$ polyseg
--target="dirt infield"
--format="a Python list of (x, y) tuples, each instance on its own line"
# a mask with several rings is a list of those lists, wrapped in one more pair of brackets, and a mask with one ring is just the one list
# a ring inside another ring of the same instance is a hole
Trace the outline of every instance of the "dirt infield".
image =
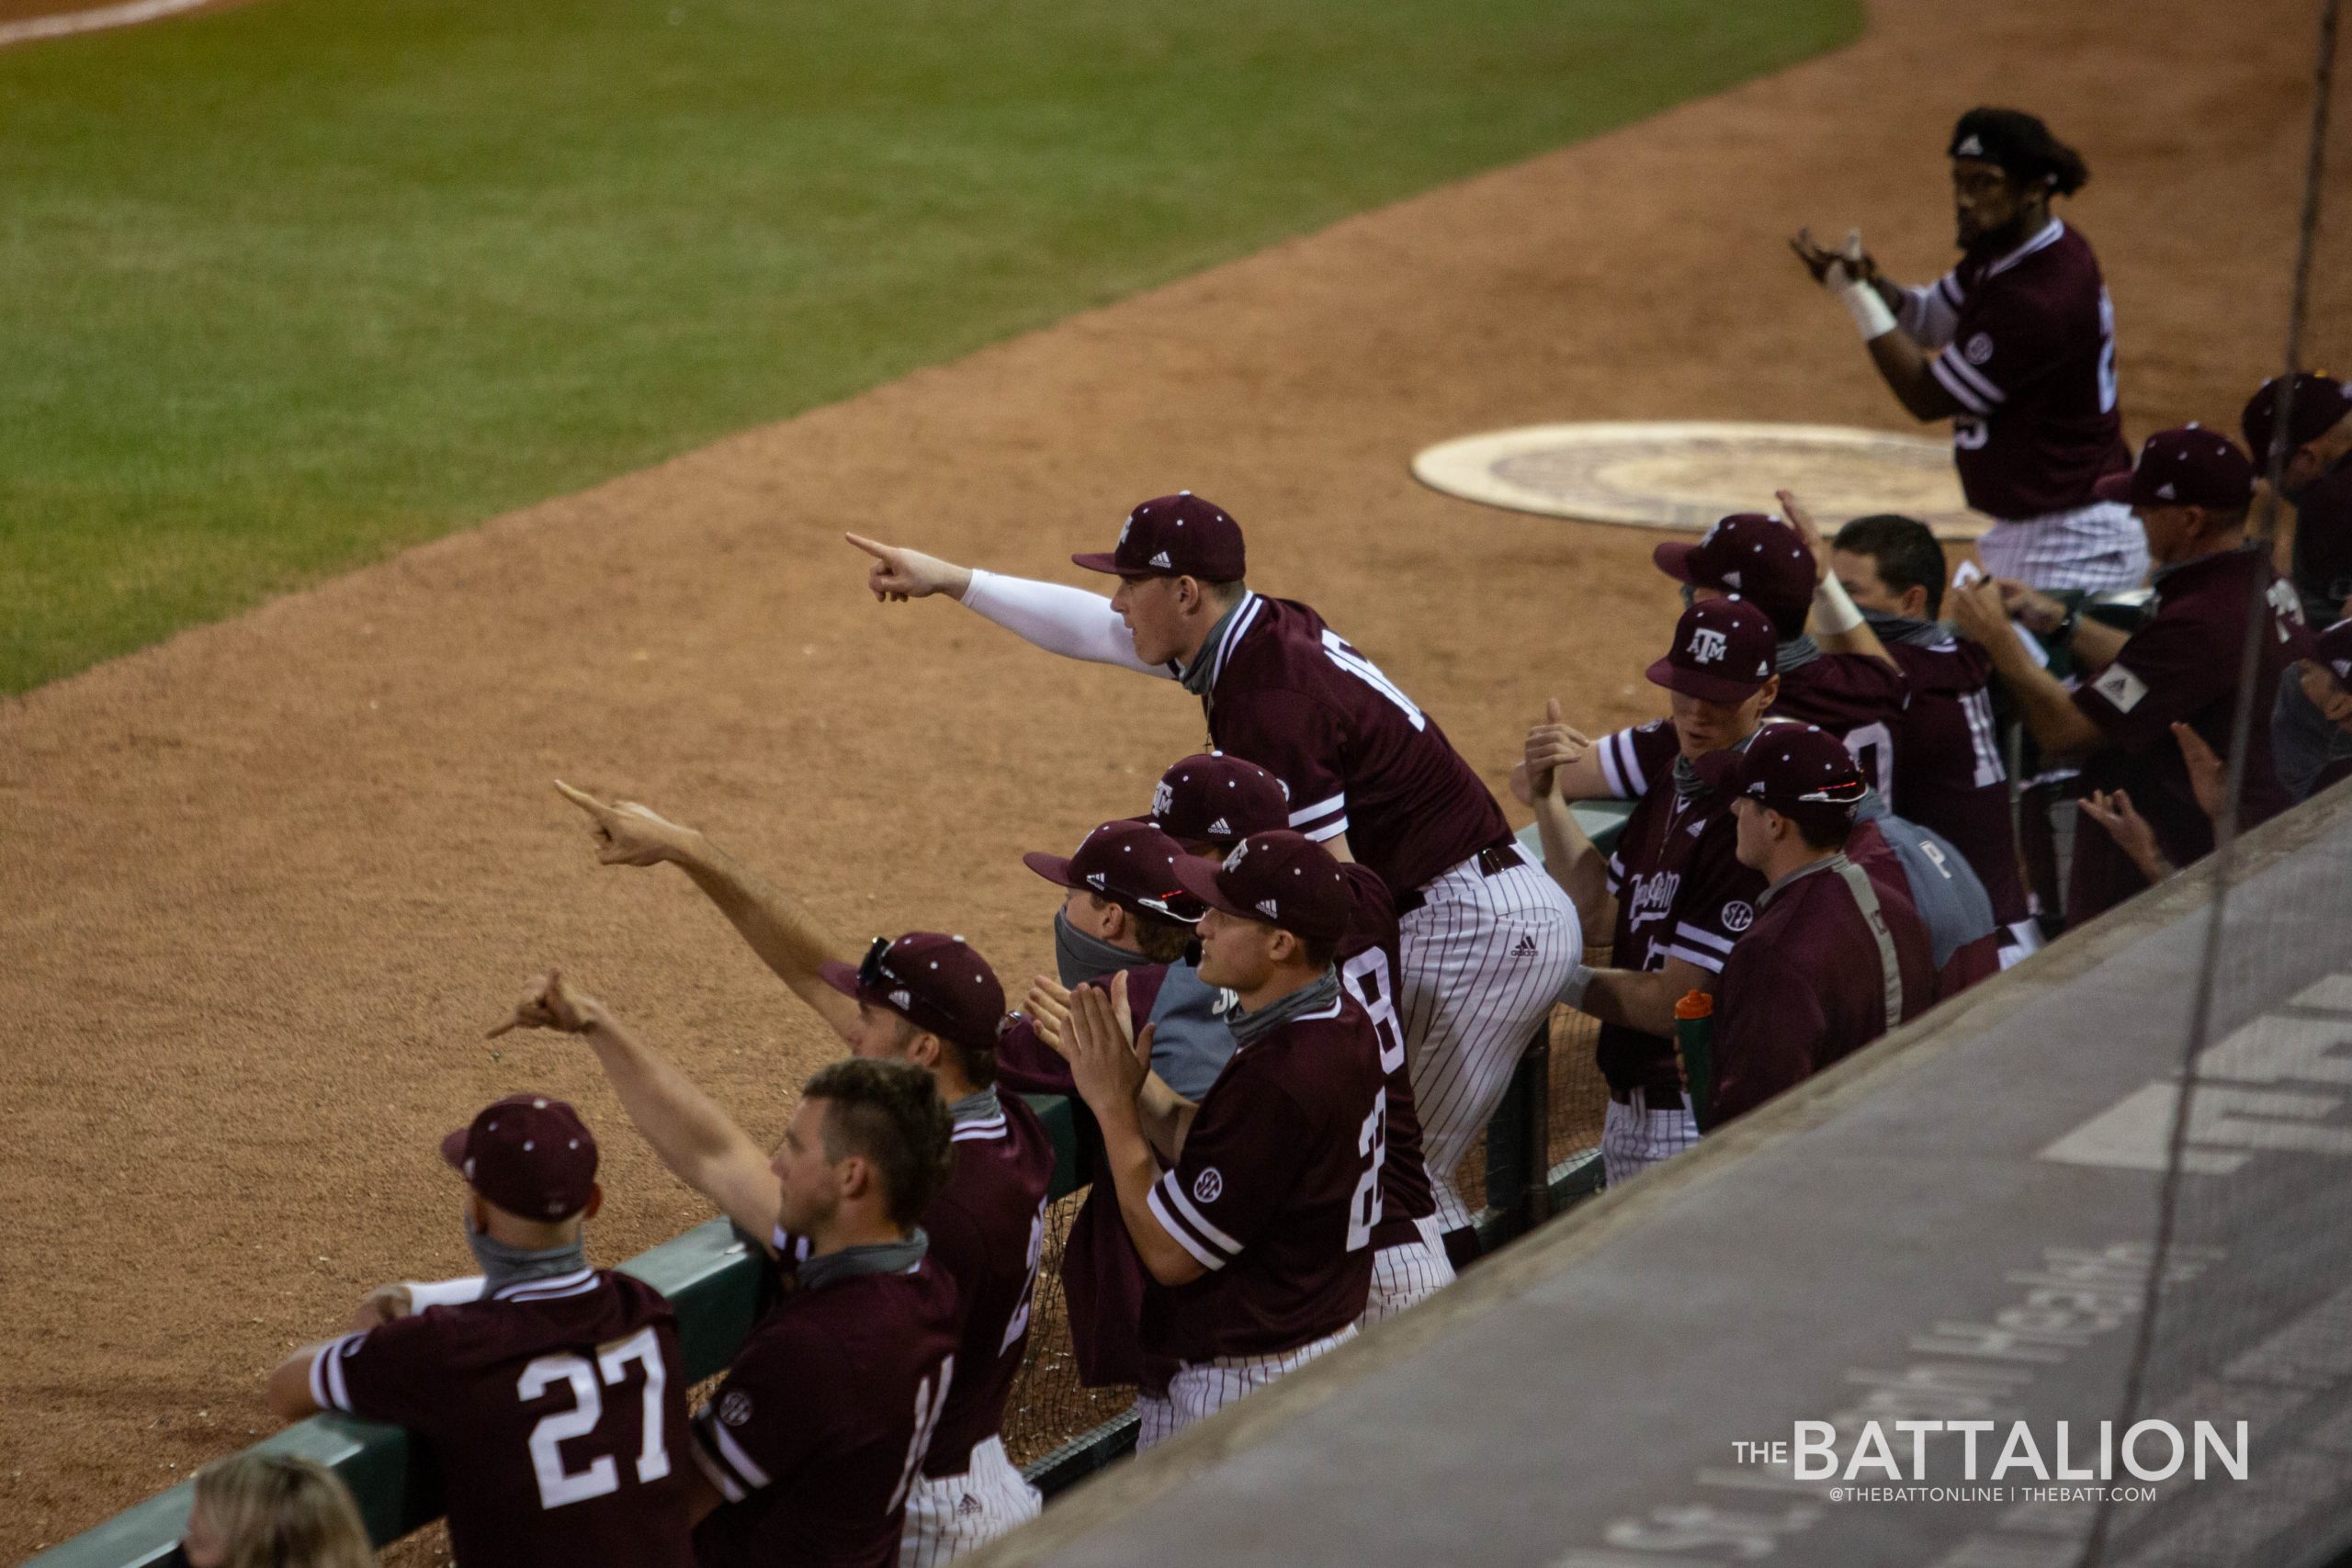
[[(1311, 600), (1427, 705), (1498, 785), (1547, 694), (1597, 725), (1659, 711), (1638, 677), (1676, 603), (1647, 562), (1651, 536), (1470, 508), (1413, 482), (1409, 454), (1449, 434), (1558, 418), (1781, 418), (1897, 426), (1848, 325), (1780, 248), (1790, 229), (1860, 221), (1890, 269), (1919, 278), (1949, 261), (1942, 141), (1953, 113), (1983, 98), (2036, 107), (2085, 150), (2097, 177), (2071, 210), (2101, 250), (2120, 316), (2121, 383), (2133, 434), (2191, 416), (2224, 424), (2278, 354), (2301, 159), (2310, 6), (2276, 0), (2234, 9), (2148, 0), (2123, 33), (2111, 7), (1882, 0), (1856, 49), (1563, 152), (1429, 196), (440, 544), (0, 705), (0, 819), (8, 829), (0, 927), (0, 1178), (14, 1220), (0, 1275), (2, 1559), (52, 1542), (266, 1428), (259, 1376), (290, 1345), (334, 1329), (367, 1284), (469, 1267), (430, 1140), (493, 1095), (530, 1086), (573, 1097), (605, 1135), (607, 1206), (593, 1247), (613, 1261), (707, 1216), (630, 1134), (586, 1055), (555, 1039), (481, 1037), (534, 967), (559, 960), (765, 1134), (831, 1044), (675, 874), (600, 870), (550, 775), (629, 794), (695, 823), (797, 888), (847, 935), (938, 924), (967, 933), (1012, 976), (1047, 964), (1051, 893), (1014, 860), (1140, 806), (1159, 767), (1202, 739), (1191, 702), (1119, 673), (1052, 663), (953, 606), (875, 607), (842, 527), (1067, 580), (1069, 549), (1102, 547), (1132, 500), (1186, 485), (1216, 497), (1250, 528), (1258, 585)], [(2352, 348), (2352, 266), (2323, 266), (2316, 342)]]

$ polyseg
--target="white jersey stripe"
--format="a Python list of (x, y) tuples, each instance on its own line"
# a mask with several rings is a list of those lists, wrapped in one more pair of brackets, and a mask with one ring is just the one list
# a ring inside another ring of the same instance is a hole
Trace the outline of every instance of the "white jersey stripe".
[(1928, 363), (1929, 372), (1951, 395), (1961, 405), (1973, 414), (1984, 416), (1990, 413), (1989, 404), (1975, 389), (1953, 375), (1951, 367), (1956, 360), (1955, 353), (1948, 350)]
[(1658, 950), (1666, 956), (1682, 959), (1712, 973), (1720, 973), (1726, 954), (1711, 953), (1703, 949), (1685, 947), (1675, 943), (1668, 943)]
[(1160, 1187), (1156, 1184), (1147, 1195), (1148, 1208), (1170, 1235), (1190, 1255), (1205, 1269), (1215, 1272), (1225, 1266), (1226, 1259), (1210, 1249), (1206, 1244), (1194, 1238), (1164, 1201)]
[(772, 1480), (762, 1467), (743, 1450), (715, 1414), (704, 1422), (725, 1461), (750, 1489), (766, 1488)]
[(1302, 835), (1311, 840), (1321, 842), (1346, 833), (1349, 825), (1347, 818), (1342, 816), (1318, 828), (1302, 830)]
[[(1227, 1234), (1202, 1215), (1176, 1181), (1176, 1173), (1171, 1170), (1164, 1175), (1159, 1185), (1172, 1202), (1203, 1238), (1229, 1256), (1238, 1256), (1244, 1248), (1244, 1244)], [(1304, 1021), (1308, 1019), (1336, 1016), (1340, 1008), (1336, 1004), (1329, 1013), (1301, 1016), (1296, 1021)]]
[(1603, 738), (1600, 747), (1600, 762), (1605, 784), (1617, 799), (1637, 799), (1647, 791), (1647, 781), (1631, 740), (1631, 731), (1614, 733)]
[(1262, 605), (1261, 598), (1253, 592), (1248, 594), (1216, 651), (1210, 675), (1210, 685), (1213, 689), (1234, 649), (1253, 623)]
[(1735, 945), (1733, 941), (1684, 922), (1678, 922), (1674, 928), (1677, 937), (1699, 942), (1727, 954)]
[(1345, 812), (1346, 797), (1343, 792), (1289, 814), (1288, 822), (1294, 829), (1333, 812)]
[(702, 1434), (710, 1422), (697, 1422), (695, 1430), (695, 1439), (690, 1445), (690, 1451), (697, 1466), (727, 1502), (741, 1503), (749, 1495), (741, 1483), (730, 1473), (726, 1464), (712, 1450), (708, 1441)]
[(1990, 403), (1996, 404), (2006, 400), (2006, 393), (1978, 368), (1968, 362), (1963, 353), (1957, 359), (1948, 355), (1939, 356), (1939, 363), (1946, 358), (1951, 359), (1950, 368), (1953, 374), (1962, 378)]

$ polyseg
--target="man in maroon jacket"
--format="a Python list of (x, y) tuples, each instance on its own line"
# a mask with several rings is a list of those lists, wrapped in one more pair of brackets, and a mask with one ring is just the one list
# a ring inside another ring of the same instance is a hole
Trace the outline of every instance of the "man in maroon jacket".
[(1288, 788), (1289, 827), (1376, 872), (1394, 896), (1402, 931), (1399, 1005), (1440, 1213), (1448, 1233), (1468, 1232), (1472, 1216), (1452, 1179), (1501, 1100), (1518, 1059), (1549, 1017), (1549, 998), (1578, 959), (1577, 921), (1555, 887), (1522, 856), (1498, 804), (1427, 712), (1308, 605), (1250, 591), (1240, 526), (1207, 500), (1186, 492), (1147, 501), (1129, 513), (1113, 550), (1072, 557), (1079, 567), (1119, 579), (1109, 599), (1071, 588), (982, 571), (852, 536), (851, 542), (875, 558), (867, 585), (883, 601), (944, 594), (1046, 650), (1174, 681), (1199, 698), (1213, 745), (1266, 767)]
[[(2128, 635), (2080, 616), (2052, 599), (2014, 581), (1986, 581), (1953, 594), (1959, 628), (1987, 650), (2044, 756), (2061, 763), (2081, 762), (2086, 790), (2124, 791), (2154, 829), (2164, 854), (2174, 865), (2188, 865), (2212, 849), (2213, 826), (2196, 798), (2170, 725), (2184, 720), (2220, 755), (2229, 751), (2249, 604), (2265, 589), (2241, 822), (2251, 828), (2290, 804), (2273, 765), (2269, 729), (2273, 697), (2288, 667), (2307, 655), (2310, 645), (2296, 596), (2245, 534), (2256, 476), (2247, 457), (2225, 435), (2192, 425), (2150, 436), (2133, 470), (2107, 484), (2103, 492), (2124, 498), (2143, 521), (2154, 561), (2155, 610), (2148, 622)], [(2070, 924), (2088, 919), (2146, 886), (2146, 878), (2108, 832), (2076, 832), (2066, 910)], [(2030, 655), (2008, 625), (2012, 615), (2047, 642), (2063, 643), (2094, 676), (2071, 694)]]
[(1873, 879), (1843, 853), (1867, 786), (1851, 756), (1835, 738), (1812, 726), (1777, 725), (1766, 728), (1743, 752), (1720, 752), (1699, 760), (1699, 771), (1732, 803), (1738, 861), (1766, 879), (1752, 922), (1724, 964), (1713, 1034), (1713, 1085), (1701, 1131), (1716, 1128), (1860, 1048), (1934, 1003), (1937, 977), (1926, 931), (1894, 879)]
[[(698, 833), (633, 803), (609, 804), (561, 784), (558, 787), (593, 820), (604, 864), (676, 864), (713, 900), (767, 965), (834, 1030), (854, 1055), (910, 1063), (932, 1077), (954, 1123), (954, 1174), (922, 1216), (933, 1261), (956, 1285), (962, 1330), (956, 1376), (905, 1519), (909, 1564), (944, 1562), (984, 1544), (1036, 1514), (1041, 1500), (1012, 1463), (1000, 1437), (1003, 1410), (1024, 1354), (1055, 1155), (1046, 1132), (1020, 1097), (997, 1092), (996, 1045), (1004, 1013), (1002, 988), (986, 961), (961, 938), (928, 931), (873, 942), (860, 963), (806, 908)], [(705, 1194), (754, 1237), (770, 1238), (783, 1266), (793, 1267), (802, 1238), (776, 1231), (774, 1185), (759, 1145), (662, 1058), (609, 1021), (587, 1037), (634, 1121), (676, 1175)]]
[(480, 1299), (413, 1312), (380, 1291), (363, 1304), (354, 1333), (296, 1352), (270, 1377), (270, 1407), (288, 1420), (329, 1409), (403, 1426), (428, 1438), (443, 1483), (454, 1559), (467, 1568), (576, 1564), (618, 1568), (684, 1568), (694, 1561), (688, 1529), (697, 1514), (674, 1314), (657, 1291), (632, 1278), (586, 1264), (581, 1228), (601, 1205), (595, 1142), (568, 1103), (544, 1096), (514, 1095), (491, 1105), (441, 1143), (441, 1156), (466, 1179), (466, 1236), (486, 1270)]
[(1180, 880), (1209, 907), (1202, 923), (1203, 976), (1235, 991), (1236, 1055), (1197, 1108), (1151, 1093), (1137, 1043), (1128, 1038), (1125, 979), (1074, 993), (1068, 1043), (1074, 1081), (1102, 1128), (1105, 1180), (1114, 1189), (1128, 1233), (1151, 1278), (1145, 1303), (1144, 1348), (1180, 1362), (1170, 1389), (1180, 1430), (1350, 1338), (1368, 1300), (1374, 1237), (1383, 1221), (1385, 1100), (1378, 1037), (1368, 1016), (1345, 992), (1332, 963), (1352, 913), (1347, 879), (1328, 852), (1285, 830), (1245, 839), (1224, 862), (1180, 862)]

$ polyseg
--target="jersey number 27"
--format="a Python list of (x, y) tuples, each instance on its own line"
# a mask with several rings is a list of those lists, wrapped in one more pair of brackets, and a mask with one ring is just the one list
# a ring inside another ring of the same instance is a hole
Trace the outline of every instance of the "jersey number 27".
[(560, 1448), (563, 1442), (594, 1435), (603, 1421), (604, 1408), (600, 1384), (618, 1387), (631, 1361), (643, 1370), (640, 1446), (635, 1462), (636, 1480), (645, 1484), (668, 1477), (672, 1463), (665, 1445), (664, 1396), (667, 1375), (655, 1329), (650, 1327), (601, 1349), (594, 1361), (574, 1353), (542, 1356), (530, 1362), (517, 1381), (517, 1396), (526, 1404), (537, 1400), (559, 1383), (570, 1383), (574, 1407), (547, 1415), (536, 1424), (527, 1441), (544, 1511), (613, 1494), (620, 1485), (616, 1458), (610, 1452), (598, 1455), (583, 1471), (568, 1472)]

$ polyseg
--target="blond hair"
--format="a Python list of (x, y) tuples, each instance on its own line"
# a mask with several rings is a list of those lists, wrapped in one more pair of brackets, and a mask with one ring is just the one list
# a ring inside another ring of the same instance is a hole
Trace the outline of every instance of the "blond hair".
[(374, 1568), (377, 1560), (351, 1493), (331, 1471), (310, 1460), (289, 1455), (247, 1450), (203, 1467), (194, 1478), (196, 1504), (226, 1550), (224, 1568)]

